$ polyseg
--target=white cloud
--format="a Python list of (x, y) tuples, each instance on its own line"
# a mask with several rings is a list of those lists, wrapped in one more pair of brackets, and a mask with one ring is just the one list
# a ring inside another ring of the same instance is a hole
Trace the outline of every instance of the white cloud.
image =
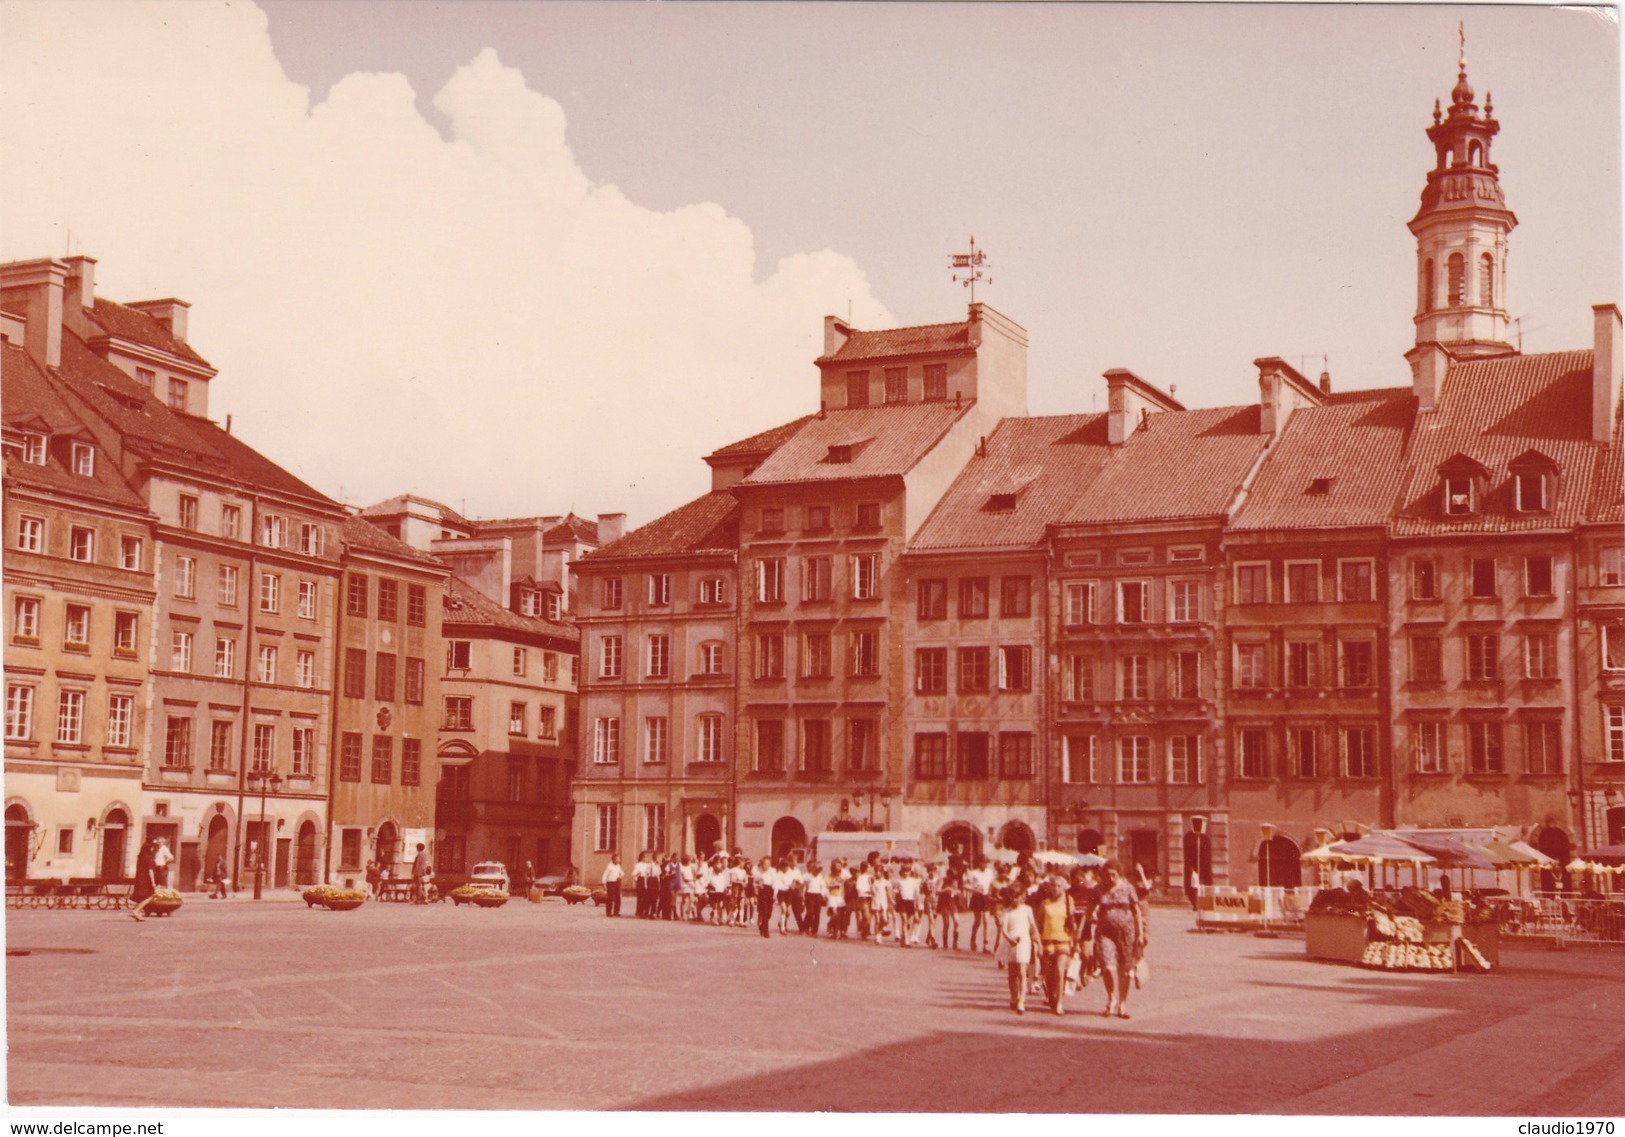
[(828, 250), (789, 256), (758, 281), (750, 229), (714, 203), (654, 212), (585, 177), (568, 147), (564, 110), (488, 49), (461, 68), (433, 99), (449, 125), (444, 136), (419, 113), (402, 75), (350, 74), (317, 105), (277, 65), (262, 12), (245, 4), (8, 3), (0, 33), (0, 196), (8, 216), (0, 248), (6, 260), (62, 253), (70, 229), (76, 250), (98, 257), (98, 292), (121, 301), (176, 294), (193, 302), (191, 342), (218, 367), (210, 414), (233, 413), (237, 433), (318, 487), (361, 503), (406, 490), (461, 503), (477, 514), (628, 510), (637, 524), (707, 488), (704, 452), (814, 408), (822, 314), (851, 309), (862, 325), (890, 322), (855, 263)]

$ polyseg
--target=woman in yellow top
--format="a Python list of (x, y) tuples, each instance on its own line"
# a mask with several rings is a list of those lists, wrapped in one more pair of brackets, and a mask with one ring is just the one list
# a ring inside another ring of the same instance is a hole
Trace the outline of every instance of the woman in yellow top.
[(1050, 879), (1041, 884), (1034, 910), (1039, 930), (1042, 965), (1042, 977), (1051, 1010), (1058, 1015), (1065, 1014), (1063, 1003), (1067, 970), (1073, 947), (1073, 906), (1070, 898), (1056, 880)]

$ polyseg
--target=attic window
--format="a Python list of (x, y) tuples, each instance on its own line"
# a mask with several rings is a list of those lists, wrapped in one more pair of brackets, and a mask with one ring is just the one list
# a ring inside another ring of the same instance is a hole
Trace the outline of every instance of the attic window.
[(47, 464), (47, 449), (45, 435), (36, 433), (24, 433), (22, 437), (22, 461), (28, 464), (43, 466)]
[(1018, 496), (1016, 492), (1002, 492), (990, 494), (986, 507), (989, 511), (1000, 512), (1012, 511), (1015, 507)]
[(150, 392), (154, 389), (156, 374), (152, 369), (137, 366), (135, 369), (135, 377), (138, 382)]
[(1445, 514), (1453, 516), (1471, 515), (1474, 511), (1474, 502), (1473, 481), (1471, 477), (1459, 475), (1445, 478), (1443, 489), (1444, 500), (1443, 504)]
[(1517, 507), (1520, 512), (1544, 512), (1551, 508), (1548, 496), (1548, 480), (1546, 474), (1538, 472), (1517, 473), (1515, 480)]
[(89, 477), (94, 476), (95, 464), (95, 451), (92, 445), (84, 443), (72, 443), (72, 465), (73, 473), (78, 476)]
[(831, 464), (850, 464), (853, 456), (853, 446), (849, 444), (835, 444), (829, 446), (824, 462)]
[(1305, 492), (1310, 495), (1324, 496), (1330, 492), (1334, 479), (1330, 477), (1320, 477), (1312, 480)]

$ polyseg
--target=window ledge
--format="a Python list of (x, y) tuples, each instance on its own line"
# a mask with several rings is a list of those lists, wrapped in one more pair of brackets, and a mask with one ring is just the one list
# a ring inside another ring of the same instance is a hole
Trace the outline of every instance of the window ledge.
[(15, 635), (10, 639), (14, 645), (30, 647), (37, 647), (41, 644), (38, 636)]
[(1504, 771), (1495, 771), (1493, 772), (1468, 772), (1463, 775), (1464, 779), (1471, 783), (1505, 783), (1511, 775)]

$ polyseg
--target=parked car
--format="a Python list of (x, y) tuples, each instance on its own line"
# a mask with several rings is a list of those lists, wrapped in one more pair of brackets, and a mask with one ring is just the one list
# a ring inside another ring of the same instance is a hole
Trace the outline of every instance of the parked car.
[(509, 876), (504, 863), (495, 861), (475, 863), (469, 877), (469, 884), (479, 887), (493, 888), (505, 892), (509, 892)]
[(544, 895), (553, 896), (561, 895), (573, 880), (573, 874), (568, 870), (555, 870), (537, 874), (533, 881), (533, 885), (541, 888)]

